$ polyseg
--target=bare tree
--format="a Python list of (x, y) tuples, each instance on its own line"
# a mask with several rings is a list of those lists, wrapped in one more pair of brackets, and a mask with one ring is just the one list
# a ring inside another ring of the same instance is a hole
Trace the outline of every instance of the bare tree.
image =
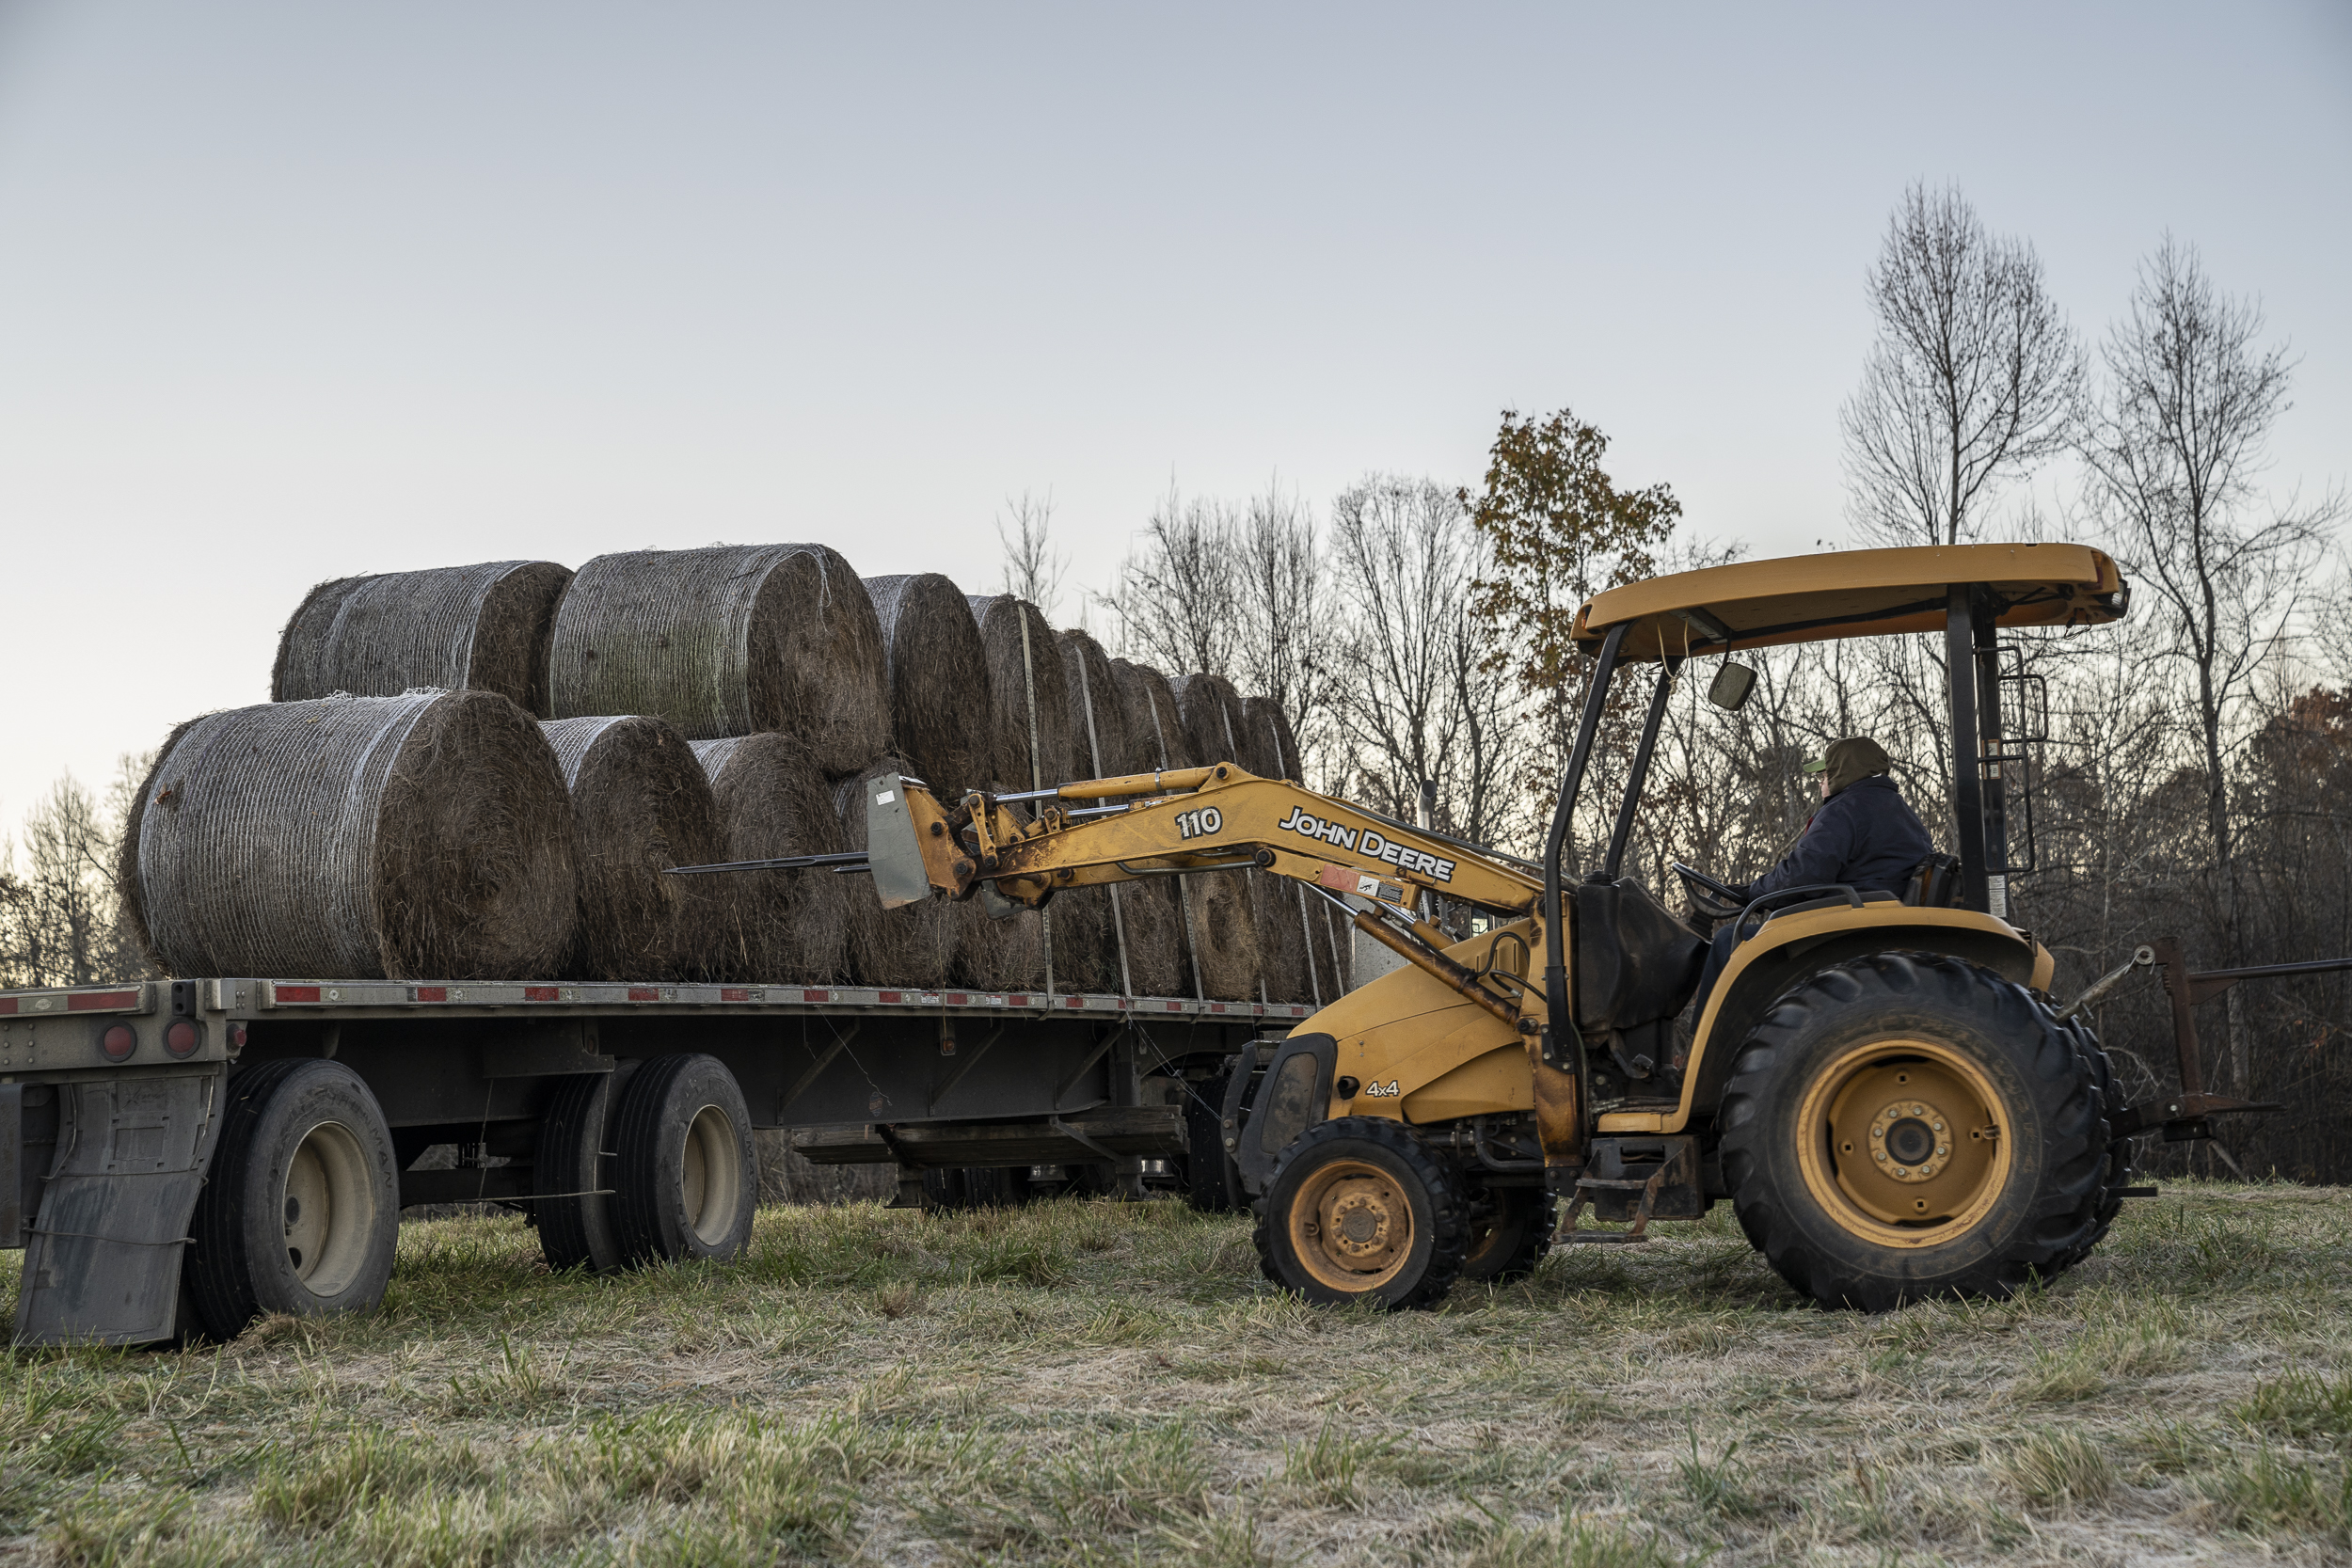
[(1100, 600), (1119, 620), (1120, 646), (1128, 654), (1172, 674), (1195, 672), (1231, 675), (1240, 648), (1241, 592), (1237, 564), (1239, 526), (1230, 510), (1215, 500), (1183, 497), (1174, 486), (1148, 521), (1141, 549), (1123, 562), (1116, 587)]
[(1069, 555), (1052, 550), (1050, 533), (1054, 506), (1050, 494), (1040, 500), (1025, 491), (1016, 499), (1007, 499), (1012, 527), (1009, 531), (1005, 515), (999, 515), (994, 525), (1004, 554), (1003, 591), (1035, 605), (1051, 619), (1069, 566)]
[[(14, 866), (14, 845), (0, 859), (0, 983), (23, 985), (88, 985), (133, 977), (147, 971), (123, 922), (112, 875), (122, 814), (103, 812), (86, 788), (68, 774), (26, 816), (21, 839), (26, 861), (21, 875)], [(124, 758), (124, 773), (145, 759)]]
[(1338, 667), (1336, 605), (1320, 570), (1318, 531), (1314, 513), (1304, 498), (1275, 483), (1244, 504), (1235, 535), (1235, 598), (1239, 621), (1234, 678), (1247, 693), (1265, 695), (1279, 705), (1290, 722), (1301, 752), (1313, 766), (1329, 762), (1327, 696)]
[(2041, 263), (2029, 244), (1987, 233), (1974, 210), (1954, 188), (1933, 191), (1915, 182), (1895, 210), (1879, 260), (1866, 278), (1879, 330), (1858, 389), (1841, 409), (1851, 519), (1859, 535), (1880, 545), (1957, 544), (1982, 532), (1984, 505), (1997, 481), (2022, 475), (2066, 447), (2070, 414), (2083, 377), (2083, 356), (2074, 333), (2045, 291)]
[[(2228, 754), (2249, 728), (2242, 712), (2263, 670), (2280, 653), (2305, 605), (2329, 527), (2344, 515), (2342, 497), (2331, 494), (2316, 505), (2262, 509), (2256, 487), (2272, 423), (2287, 404), (2291, 368), (2282, 346), (2258, 346), (2265, 321), (2257, 305), (2222, 294), (2206, 276), (2194, 250), (2168, 238), (2142, 268), (2127, 316), (2112, 327), (2102, 355), (2107, 383), (2099, 403), (2086, 410), (2080, 447), (2095, 514), (2107, 525), (2142, 592), (2153, 595), (2169, 637), (2166, 652), (2184, 665), (2189, 677), (2224, 960), (2238, 957), (2243, 921)], [(2233, 1064), (2247, 1080), (2233, 1012)]]
[(1424, 782), (1437, 787), (1438, 826), (1487, 843), (1511, 835), (1524, 817), (1512, 772), (1517, 713), (1510, 684), (1484, 669), (1487, 650), (1470, 605), (1486, 563), (1484, 543), (1457, 492), (1426, 480), (1375, 474), (1340, 495), (1333, 507), (1331, 568), (1343, 598), (1365, 609), (1350, 625), (1333, 709), (1334, 721), (1351, 747), (1354, 782), (1376, 808), (1405, 820), (1413, 817)]

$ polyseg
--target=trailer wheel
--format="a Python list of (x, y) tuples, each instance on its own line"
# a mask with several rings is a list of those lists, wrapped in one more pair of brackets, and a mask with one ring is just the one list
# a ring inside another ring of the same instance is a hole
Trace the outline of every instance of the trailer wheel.
[(1534, 1187), (1488, 1188), (1482, 1202), (1474, 1206), (1470, 1238), (1459, 1278), (1473, 1282), (1503, 1281), (1532, 1275), (1550, 1249), (1557, 1204), (1547, 1190)]
[(621, 1092), (615, 1137), (615, 1213), (622, 1252), (630, 1262), (736, 1258), (748, 1244), (757, 1196), (756, 1160), (747, 1105), (731, 1072), (713, 1056), (696, 1053), (658, 1057), (644, 1063)]
[(2004, 1296), (2037, 1275), (2047, 1278), (2078, 1258), (2096, 1213), (2107, 1155), (2102, 1103), (2074, 1041), (2025, 990), (1989, 971), (1947, 956), (1911, 953), (1876, 955), (1823, 970), (1779, 999), (1743, 1043), (1722, 1105), (1722, 1159), (1743, 1230), (1778, 1274), (1820, 1304), (1881, 1311), (1931, 1297)]
[(1470, 1230), (1460, 1179), (1451, 1166), (1430, 1152), (1408, 1128), (1386, 1118), (1346, 1117), (1313, 1125), (1282, 1153), (1261, 1206), (1255, 1238), (1265, 1276), (1322, 1306), (1375, 1301), (1392, 1309), (1433, 1307), (1452, 1287), (1462, 1262)]
[(349, 1067), (321, 1058), (260, 1063), (230, 1079), (218, 1143), (195, 1212), (183, 1275), (203, 1333), (228, 1341), (263, 1312), (310, 1316), (378, 1307), (391, 1274), (399, 1217), (397, 1160), (374, 1095)]
[(616, 1227), (611, 1192), (612, 1162), (604, 1156), (611, 1145), (620, 1087), (612, 1074), (580, 1074), (560, 1080), (542, 1117), (534, 1157), (533, 1185), (559, 1195), (532, 1199), (543, 1255), (551, 1272), (585, 1268), (603, 1275), (619, 1270), (627, 1261)]

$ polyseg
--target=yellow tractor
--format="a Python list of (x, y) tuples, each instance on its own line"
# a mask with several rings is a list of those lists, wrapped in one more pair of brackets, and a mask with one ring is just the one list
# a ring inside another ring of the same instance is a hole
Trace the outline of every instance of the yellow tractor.
[[(2000, 628), (2100, 624), (2124, 615), (2129, 592), (2114, 562), (2096, 549), (2066, 544), (1875, 550), (1724, 565), (1612, 589), (1581, 608), (1574, 633), (1595, 665), (1540, 863), (1527, 862), (1225, 764), (942, 801), (914, 781), (872, 792), (871, 870), (886, 905), (943, 895), (1037, 908), (1069, 886), (1248, 866), (1347, 900), (1354, 927), (1407, 961), (1325, 1007), (1234, 1073), (1218, 1108), (1228, 1173), (1254, 1201), (1265, 1274), (1320, 1303), (1434, 1304), (1460, 1278), (1494, 1279), (1530, 1271), (1554, 1242), (1625, 1244), (1729, 1198), (1749, 1239), (1791, 1285), (1821, 1303), (1879, 1310), (1927, 1297), (1999, 1294), (2074, 1264), (2104, 1235), (2128, 1177), (2127, 1121), (2096, 1040), (2053, 1006), (2051, 955), (2007, 918), (2008, 817), (2019, 752), (2002, 730)], [(1705, 939), (1622, 868), (1667, 701), (1684, 670), (1712, 660), (1711, 699), (1736, 708), (1754, 681), (1737, 651), (1815, 641), (1937, 632), (1946, 639), (1956, 843), (1916, 871), (1907, 896), (1819, 885), (1728, 904), (1729, 886), (1678, 865), (1695, 907), (1747, 929), (1678, 1053), (1677, 1022), (1696, 986)], [(1645, 714), (1604, 852), (1579, 876), (1562, 864), (1568, 828), (1615, 680), (1650, 679)], [(1424, 917), (1432, 898), (1474, 905), (1487, 927), (1459, 941)]]

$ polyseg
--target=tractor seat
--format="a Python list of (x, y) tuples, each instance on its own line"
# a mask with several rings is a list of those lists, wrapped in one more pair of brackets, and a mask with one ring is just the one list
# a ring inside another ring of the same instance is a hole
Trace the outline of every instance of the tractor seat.
[(1908, 906), (1937, 908), (1956, 907), (1962, 891), (1961, 862), (1957, 856), (1932, 852), (1913, 870), (1900, 902)]

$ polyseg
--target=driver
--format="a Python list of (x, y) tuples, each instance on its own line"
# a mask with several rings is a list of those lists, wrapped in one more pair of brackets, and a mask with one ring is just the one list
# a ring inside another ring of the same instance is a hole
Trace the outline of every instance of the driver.
[[(1817, 775), (1823, 803), (1812, 815), (1788, 855), (1773, 868), (1740, 891), (1741, 905), (1788, 887), (1843, 884), (1861, 892), (1902, 894), (1915, 870), (1934, 849), (1929, 834), (1892, 780), (1888, 754), (1872, 739), (1859, 736), (1839, 739), (1804, 766), (1805, 772)], [(1717, 928), (1694, 997), (1692, 1018), (1699, 1018), (1736, 945), (1756, 931), (1759, 923), (1733, 920)]]

